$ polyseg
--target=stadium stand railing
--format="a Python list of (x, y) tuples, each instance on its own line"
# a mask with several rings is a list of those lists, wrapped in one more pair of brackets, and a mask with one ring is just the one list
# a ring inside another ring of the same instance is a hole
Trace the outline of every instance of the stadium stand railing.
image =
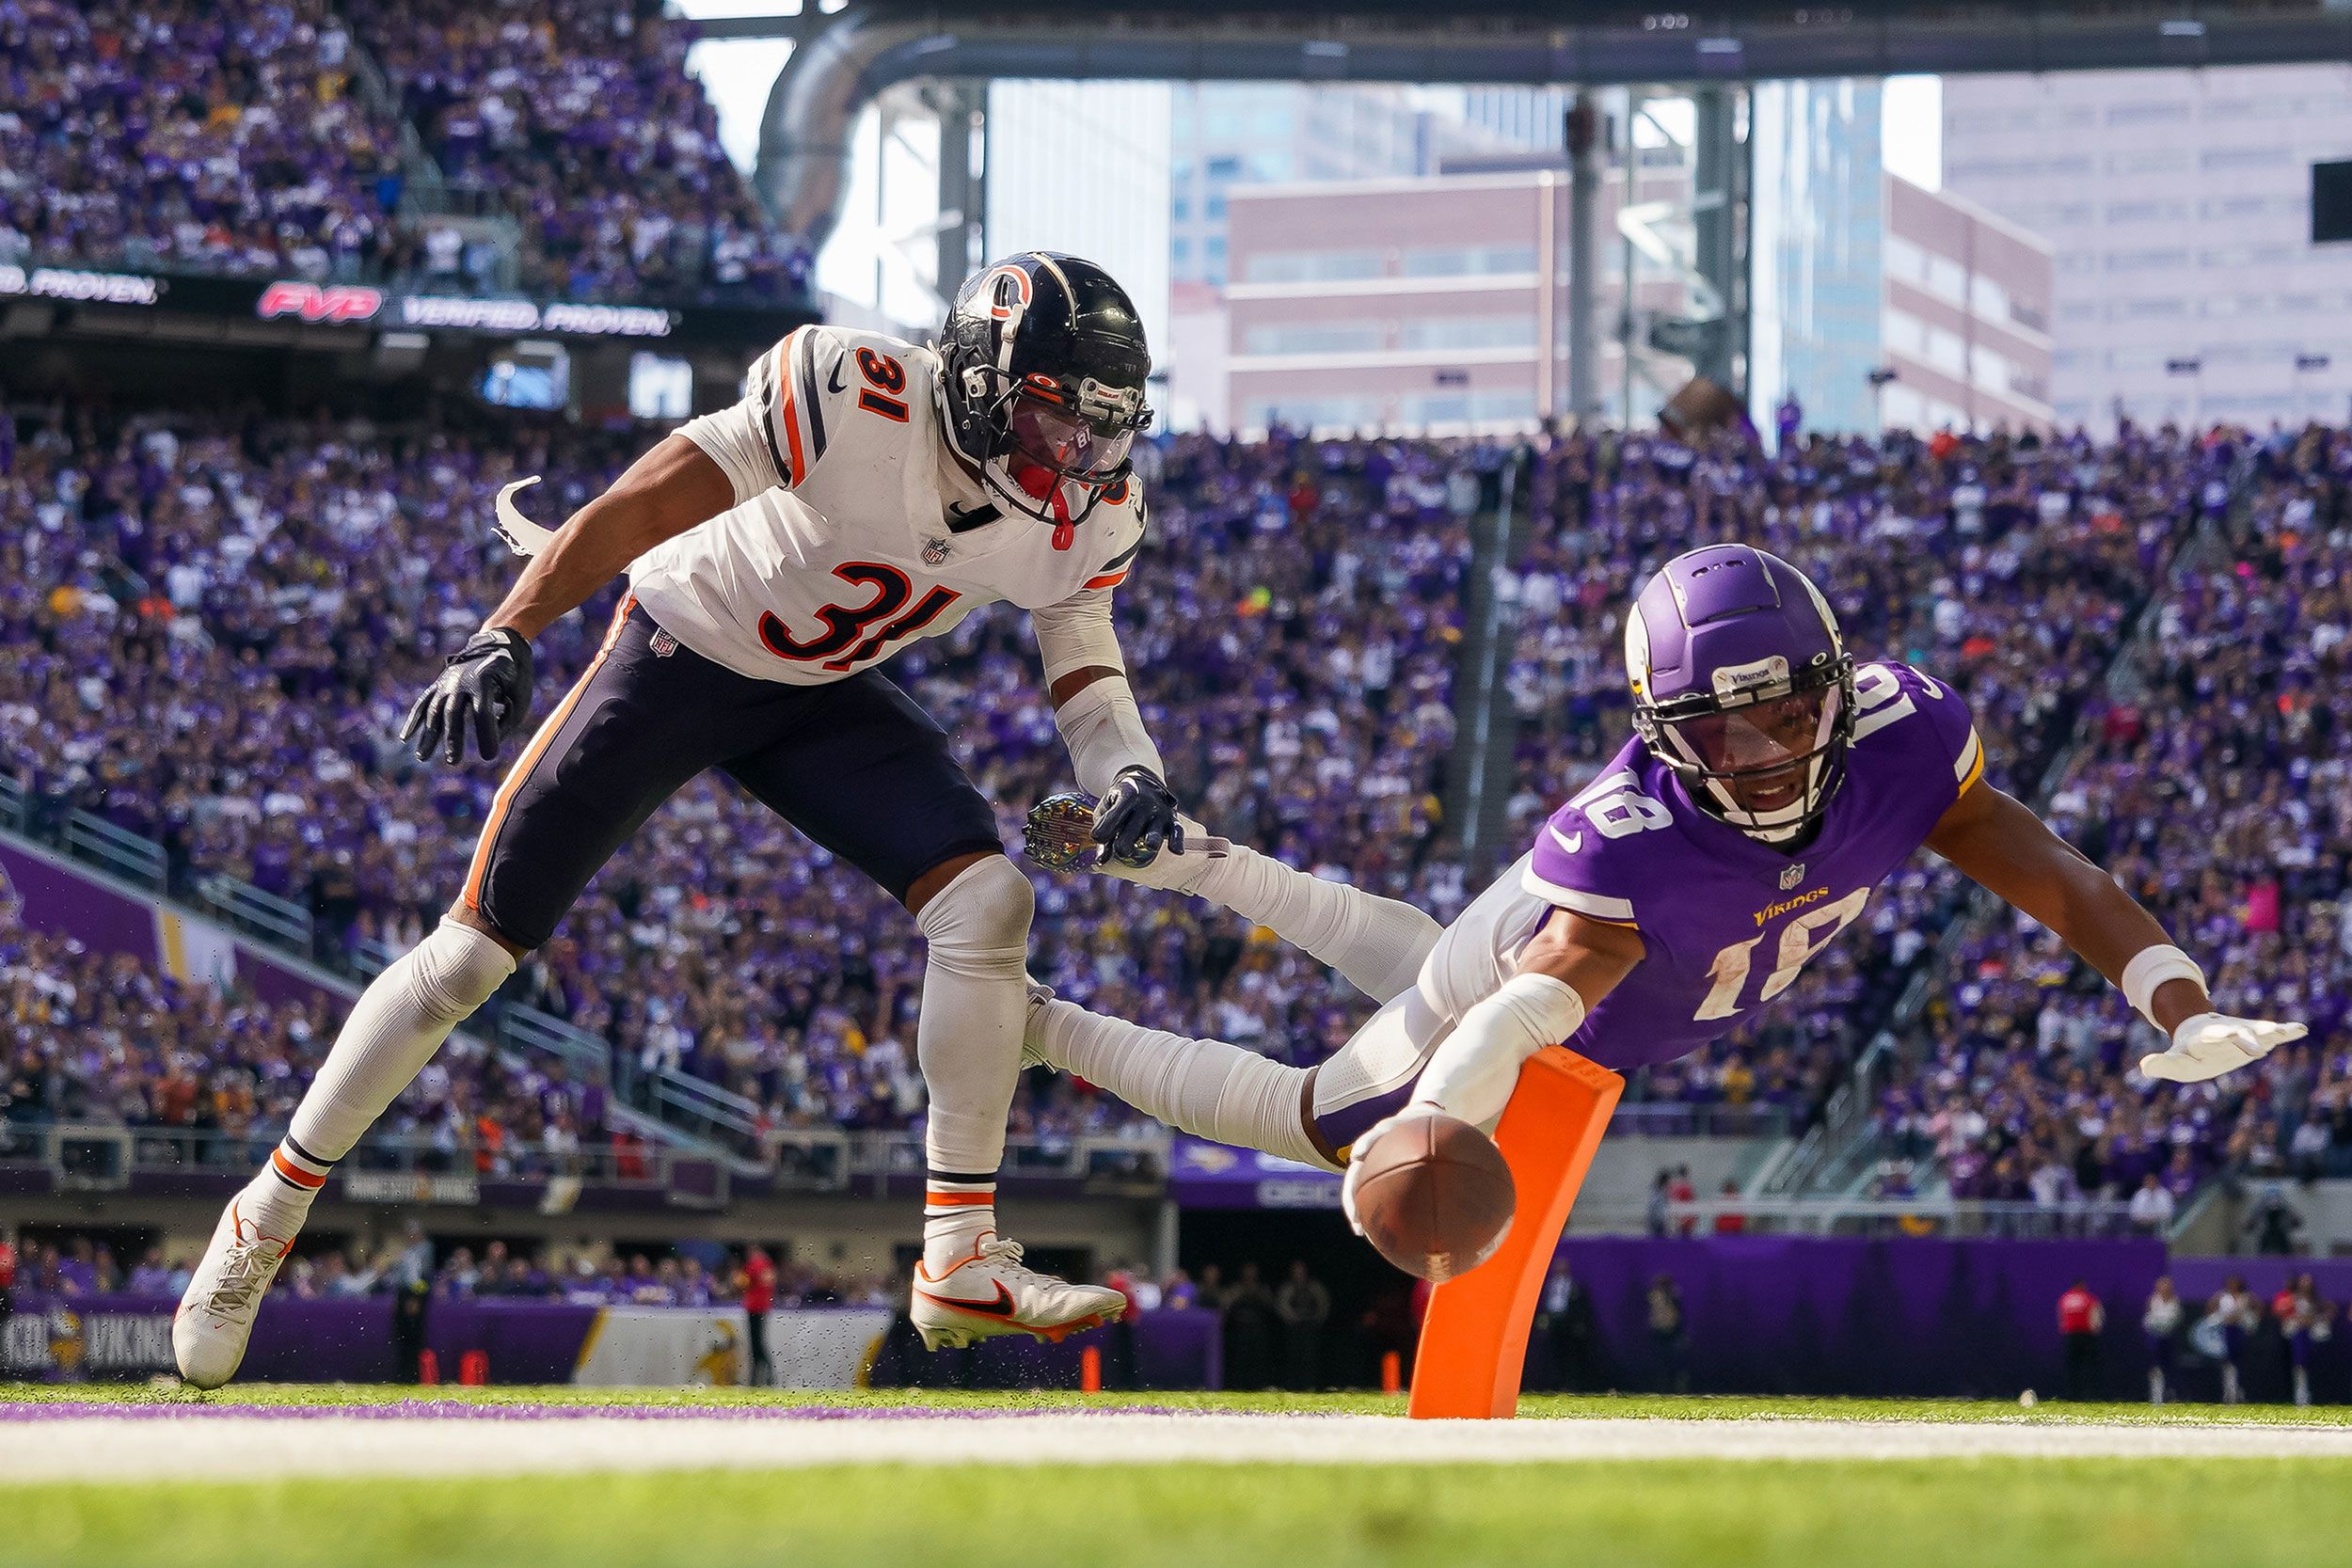
[(62, 844), (75, 858), (100, 867), (123, 879), (160, 894), (167, 886), (168, 862), (164, 847), (156, 841), (120, 828), (83, 810), (74, 810), (66, 817)]
[(1466, 863), (1475, 868), (1494, 860), (1508, 838), (1508, 803), (1514, 777), (1513, 761), (1518, 724), (1505, 676), (1516, 639), (1518, 611), (1499, 591), (1498, 573), (1510, 561), (1515, 516), (1529, 504), (1520, 477), (1527, 463), (1517, 450), (1500, 470), (1496, 504), (1471, 518), (1472, 557), (1464, 577), (1463, 622), (1466, 633), (1455, 673), (1457, 725), (1450, 771), (1453, 784), (1445, 804), (1445, 820), (1461, 824), (1461, 852)]
[[(668, 1195), (670, 1202), (697, 1208), (730, 1192), (732, 1173), (724, 1163), (680, 1148), (585, 1147), (558, 1155), (524, 1147), (491, 1157), (414, 1134), (381, 1134), (368, 1138), (337, 1173), (342, 1196), (357, 1201), (409, 1201), (428, 1192), (433, 1201), (475, 1201), (484, 1180), (575, 1183)], [(19, 1131), (0, 1150), (0, 1169), (48, 1170), (59, 1191), (103, 1193), (126, 1191), (136, 1178), (158, 1175), (208, 1176), (242, 1181), (277, 1144), (277, 1132), (126, 1126), (122, 1124), (58, 1121)]]
[(1946, 1195), (1894, 1199), (1815, 1195), (1795, 1196), (1708, 1198), (1666, 1204), (1661, 1214), (1638, 1206), (1581, 1204), (1572, 1216), (1571, 1229), (1580, 1232), (1638, 1233), (1662, 1217), (1667, 1236), (1712, 1234), (2042, 1239), (2120, 1238), (2136, 1234), (2124, 1201), (2080, 1199), (2059, 1205), (1957, 1199)]
[(240, 932), (262, 938), (290, 951), (310, 954), (315, 950), (313, 919), (309, 909), (223, 874), (213, 873), (199, 879), (193, 889), (197, 905)]

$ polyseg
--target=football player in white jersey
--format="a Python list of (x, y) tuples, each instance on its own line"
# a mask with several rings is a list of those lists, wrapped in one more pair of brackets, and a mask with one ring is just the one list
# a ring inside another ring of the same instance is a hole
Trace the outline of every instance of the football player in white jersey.
[(454, 763), (470, 738), (486, 760), (519, 728), (530, 705), (532, 637), (627, 571), (630, 587), (592, 665), (533, 733), (497, 793), (459, 897), (437, 930), (368, 986), (267, 1164), (227, 1208), (175, 1317), (175, 1356), (188, 1383), (218, 1387), (240, 1364), (262, 1296), (334, 1166), (462, 1022), (549, 936), (593, 875), (663, 800), (713, 767), (903, 901), (929, 944), (916, 1050), (929, 1090), (924, 1259), (915, 1271), (911, 1315), (931, 1347), (1019, 1331), (1052, 1338), (1117, 1318), (1122, 1297), (1030, 1271), (994, 1225), (993, 1193), (1022, 1050), (1032, 889), (999, 844), (993, 812), (951, 754), (943, 730), (875, 667), (908, 641), (943, 633), (980, 605), (1004, 599), (1030, 610), (1049, 690), (1078, 779), (1103, 801), (1094, 828), (1106, 853), (1140, 863), (1182, 839), (1176, 802), (1130, 689), (1111, 620), (1111, 592), (1131, 569), (1145, 526), (1128, 450), (1151, 418), (1143, 400), (1151, 356), (1130, 300), (1098, 265), (1036, 251), (993, 265), (962, 288), (935, 348), (821, 325), (800, 328), (755, 361), (740, 403), (682, 425), (554, 533), (532, 527), (501, 497), (501, 531), (532, 559), (500, 608), (418, 701), (402, 731), (421, 756)]

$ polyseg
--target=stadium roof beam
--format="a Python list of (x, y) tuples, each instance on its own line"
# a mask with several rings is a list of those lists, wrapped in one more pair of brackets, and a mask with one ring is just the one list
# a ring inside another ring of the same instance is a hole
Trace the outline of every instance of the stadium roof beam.
[(1041, 4), (954, 8), (899, 0), (862, 0), (811, 32), (805, 14), (715, 19), (698, 24), (705, 38), (794, 36), (803, 39), (773, 87), (762, 129), (757, 187), (780, 222), (819, 245), (832, 230), (844, 189), (850, 135), (862, 107), (885, 87), (917, 77), (1609, 85), (1842, 76), (2267, 64), (2352, 59), (2352, 8), (2332, 0), (2277, 6), (2259, 0), (2128, 0), (2095, 6), (2042, 0), (1980, 5), (1720, 6), (1703, 10), (1636, 9), (1593, 5), (1360, 0), (1345, 8), (1198, 2), (1115, 13)]

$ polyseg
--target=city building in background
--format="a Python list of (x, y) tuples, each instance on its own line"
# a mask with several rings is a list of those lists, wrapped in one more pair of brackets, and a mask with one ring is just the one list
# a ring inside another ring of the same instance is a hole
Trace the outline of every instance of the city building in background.
[[(1223, 404), (1233, 428), (1408, 429), (1440, 431), (1524, 429), (1566, 408), (1568, 189), (1565, 166), (1549, 161), (1536, 166), (1401, 179), (1250, 186), (1230, 192), (1231, 280), (1223, 292), (1228, 352)], [(1623, 173), (1613, 169), (1596, 203), (1600, 320), (1620, 318), (1624, 247), (1615, 239)], [(1689, 374), (1687, 364), (1663, 360), (1645, 369), (1634, 404), (1645, 415)], [(1625, 405), (1624, 356), (1607, 330), (1600, 376), (1606, 419), (1618, 420)], [(1664, 277), (1640, 284), (1638, 302), (1645, 311), (1680, 310), (1688, 290)], [(1648, 172), (1637, 195), (1669, 200), (1668, 180), (1686, 180), (1678, 165)]]
[(1382, 86), (1341, 87), (1227, 82), (1174, 85), (1171, 103), (1170, 223), (1173, 277), (1219, 286), (1231, 278), (1227, 221), (1229, 196), (1238, 186), (1425, 176), (1462, 155), (1558, 149), (1568, 94), (1563, 90), (1518, 87), (1420, 88)]
[(2054, 421), (2048, 393), (2053, 349), (2047, 327), (2053, 286), (2052, 255), (2047, 242), (1948, 192), (1931, 191), (1892, 174), (1882, 175), (1882, 273), (1878, 318), (1883, 381), (1872, 419), (1847, 428), (1905, 428), (1923, 432), (2049, 429)]
[(1751, 101), (1755, 166), (1750, 409), (1759, 428), (1772, 429), (1773, 409), (1794, 392), (1811, 430), (2047, 428), (2050, 424), (2052, 264), (2047, 243), (1974, 202), (1896, 175), (1883, 164), (1883, 85), (1868, 79), (1759, 83)]
[(2352, 253), (2310, 243), (2311, 165), (2352, 155), (2352, 65), (1947, 78), (1944, 87), (1945, 185), (2048, 239), (2054, 250), (2056, 293), (2051, 331), (2058, 343), (2049, 396), (2059, 422), (2109, 432), (2119, 405), (2139, 420), (2269, 421), (2344, 417), (2352, 389)]
[(1160, 365), (1168, 365), (1171, 246), (1171, 86), (1164, 83), (997, 80), (987, 87), (986, 244), (991, 257), (1033, 247), (1083, 256), (1107, 268), (1133, 298)]
[(1880, 84), (1867, 79), (1759, 83), (1751, 96), (1752, 189), (1750, 409), (1758, 429), (1773, 428), (1772, 410), (1793, 390), (1803, 406), (1807, 429), (1871, 429), (1877, 417), (1870, 377), (1883, 367), (1881, 354), (1883, 199)]

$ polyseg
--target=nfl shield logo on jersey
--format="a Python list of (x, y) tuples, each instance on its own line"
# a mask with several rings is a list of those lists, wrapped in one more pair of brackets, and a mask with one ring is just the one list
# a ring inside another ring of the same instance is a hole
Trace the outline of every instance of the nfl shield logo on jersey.
[(925, 564), (935, 567), (945, 563), (950, 552), (950, 541), (943, 535), (927, 539), (921, 555)]
[(649, 641), (650, 651), (659, 658), (666, 658), (675, 654), (678, 646), (676, 640), (664, 629), (657, 628)]
[(1804, 881), (1806, 868), (1804, 863), (1792, 863), (1779, 877), (1779, 886), (1782, 891), (1793, 891)]

